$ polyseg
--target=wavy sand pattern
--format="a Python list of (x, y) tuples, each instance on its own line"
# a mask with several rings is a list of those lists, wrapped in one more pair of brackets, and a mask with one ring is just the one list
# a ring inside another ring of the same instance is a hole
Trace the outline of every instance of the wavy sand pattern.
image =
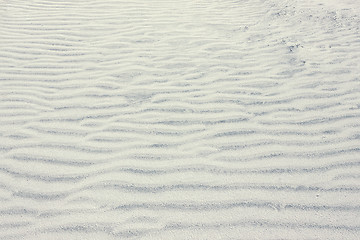
[(31, 0), (0, 0), (0, 239), (358, 239), (360, 231), (360, 4), (355, 0), (340, 1), (310, 0), (254, 0), (230, 1), (206, 0), (160, 1), (86, 0), (69, 1)]

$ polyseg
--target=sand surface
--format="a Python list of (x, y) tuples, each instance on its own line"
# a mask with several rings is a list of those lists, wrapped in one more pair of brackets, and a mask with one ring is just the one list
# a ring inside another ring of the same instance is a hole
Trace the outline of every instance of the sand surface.
[(128, 0), (0, 0), (0, 239), (282, 239), (360, 239), (360, 2), (356, 0), (221, 0)]

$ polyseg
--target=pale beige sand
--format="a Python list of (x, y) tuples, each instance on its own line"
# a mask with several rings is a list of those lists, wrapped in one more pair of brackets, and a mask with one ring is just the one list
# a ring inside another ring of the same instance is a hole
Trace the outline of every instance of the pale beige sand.
[(40, 0), (0, 0), (0, 239), (360, 239), (360, 34), (360, 3), (355, 0), (338, 1), (312, 0), (266, 0), (222, 1), (214, 0), (150, 1), (142, 0), (122, 1), (112, 0), (74, 1)]

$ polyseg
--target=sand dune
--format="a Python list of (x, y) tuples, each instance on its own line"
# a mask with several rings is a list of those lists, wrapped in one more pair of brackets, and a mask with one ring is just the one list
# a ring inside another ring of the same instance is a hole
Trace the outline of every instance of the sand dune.
[(0, 8), (0, 239), (358, 239), (360, 234), (360, 34), (360, 5), (356, 0), (338, 1), (311, 0), (177, 1), (168, 0), (150, 1), (94, 0), (90, 1), (1, 0)]

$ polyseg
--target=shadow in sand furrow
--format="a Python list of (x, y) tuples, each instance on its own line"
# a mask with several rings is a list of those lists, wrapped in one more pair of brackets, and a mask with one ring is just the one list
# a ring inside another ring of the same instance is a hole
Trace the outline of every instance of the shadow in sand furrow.
[(356, 225), (354, 226), (344, 225), (340, 225), (320, 224), (316, 223), (282, 222), (273, 221), (255, 220), (247, 220), (249, 221), (226, 222), (222, 222), (214, 224), (205, 224), (203, 223), (193, 224), (173, 223), (167, 226), (166, 229), (185, 229), (192, 228), (196, 229), (207, 228), (214, 228), (216, 229), (224, 227), (238, 227), (253, 226), (259, 228), (274, 228), (297, 229), (326, 229), (336, 231), (338, 230), (355, 231), (357, 232), (360, 231), (360, 226)]
[[(123, 192), (124, 193), (143, 194), (145, 193), (154, 195), (169, 192), (181, 192), (185, 193), (190, 192), (198, 194), (206, 192), (214, 194), (216, 192), (224, 192), (250, 190), (264, 192), (270, 192), (273, 194), (277, 194), (282, 192), (303, 193), (309, 193), (313, 192), (318, 193), (343, 193), (356, 195), (360, 192), (360, 188), (356, 187), (337, 187), (329, 188), (306, 186), (283, 186), (261, 185), (235, 185), (231, 184), (227, 185), (187, 184), (154, 186), (148, 185), (138, 186), (131, 184), (118, 184), (109, 182), (111, 183), (94, 184), (76, 189), (70, 189), (67, 191), (62, 191), (47, 193), (23, 190), (12, 192), (12, 196), (17, 198), (37, 200), (40, 201), (55, 201), (68, 199), (76, 195), (92, 192), (107, 191), (111, 190), (114, 194)], [(356, 211), (360, 210), (359, 206), (352, 206), (347, 207), (343, 205), (336, 207), (327, 207), (324, 205), (314, 207), (303, 205), (297, 207), (290, 204), (285, 207), (301, 210), (309, 210), (313, 209), (324, 210), (332, 210), (336, 209), (346, 211)], [(169, 205), (169, 208), (181, 208), (181, 205), (173, 205), (168, 203), (161, 203), (160, 206), (150, 204), (145, 204), (144, 206), (135, 204), (135, 207), (117, 207), (120, 208), (146, 208), (150, 209)], [(57, 182), (70, 179), (60, 178), (52, 178), (52, 182)], [(197, 207), (193, 207), (193, 210), (200, 210), (201, 206)], [(5, 190), (11, 191), (11, 190), (4, 187)], [(222, 207), (227, 206), (222, 203), (221, 203)]]
[[(283, 174), (297, 174), (301, 175), (325, 173), (336, 170), (353, 169), (360, 166), (360, 162), (354, 161), (349, 161), (347, 162), (341, 162), (330, 164), (324, 164), (319, 166), (279, 167), (265, 167), (258, 169), (239, 169), (210, 166), (188, 166), (155, 168), (143, 168), (126, 166), (122, 167), (105, 167), (102, 169), (96, 170), (88, 169), (87, 173), (69, 174), (54, 174), (48, 175), (22, 172), (11, 167), (1, 167), (0, 170), (3, 173), (8, 174), (16, 178), (32, 179), (32, 180), (48, 182), (54, 181), (67, 182), (78, 182), (87, 179), (104, 176), (115, 173), (118, 174), (124, 173), (138, 175), (137, 177), (144, 176), (160, 177), (164, 175), (175, 175), (189, 173), (221, 175), (226, 176), (237, 175), (241, 176), (252, 175), (252, 176), (263, 175), (267, 176)], [(47, 161), (48, 157), (44, 157), (47, 164), (66, 165), (76, 167), (89, 167), (96, 163), (90, 163), (62, 161), (58, 162), (55, 158), (54, 162), (50, 161)], [(330, 187), (326, 188), (322, 187), (315, 187), (303, 188), (307, 190), (335, 191), (348, 190), (352, 189), (344, 186), (343, 187), (335, 188)], [(301, 187), (296, 189), (301, 190)], [(37, 162), (39, 160), (35, 158)]]
[(91, 146), (84, 146), (76, 144), (52, 143), (44, 143), (42, 144), (28, 144), (8, 145), (2, 146), (0, 145), (3, 150), (10, 151), (21, 149), (46, 149), (50, 150), (52, 149), (57, 150), (61, 150), (73, 152), (79, 152), (95, 154), (104, 154), (108, 153), (108, 154), (113, 152), (113, 150), (108, 148), (103, 148)]

